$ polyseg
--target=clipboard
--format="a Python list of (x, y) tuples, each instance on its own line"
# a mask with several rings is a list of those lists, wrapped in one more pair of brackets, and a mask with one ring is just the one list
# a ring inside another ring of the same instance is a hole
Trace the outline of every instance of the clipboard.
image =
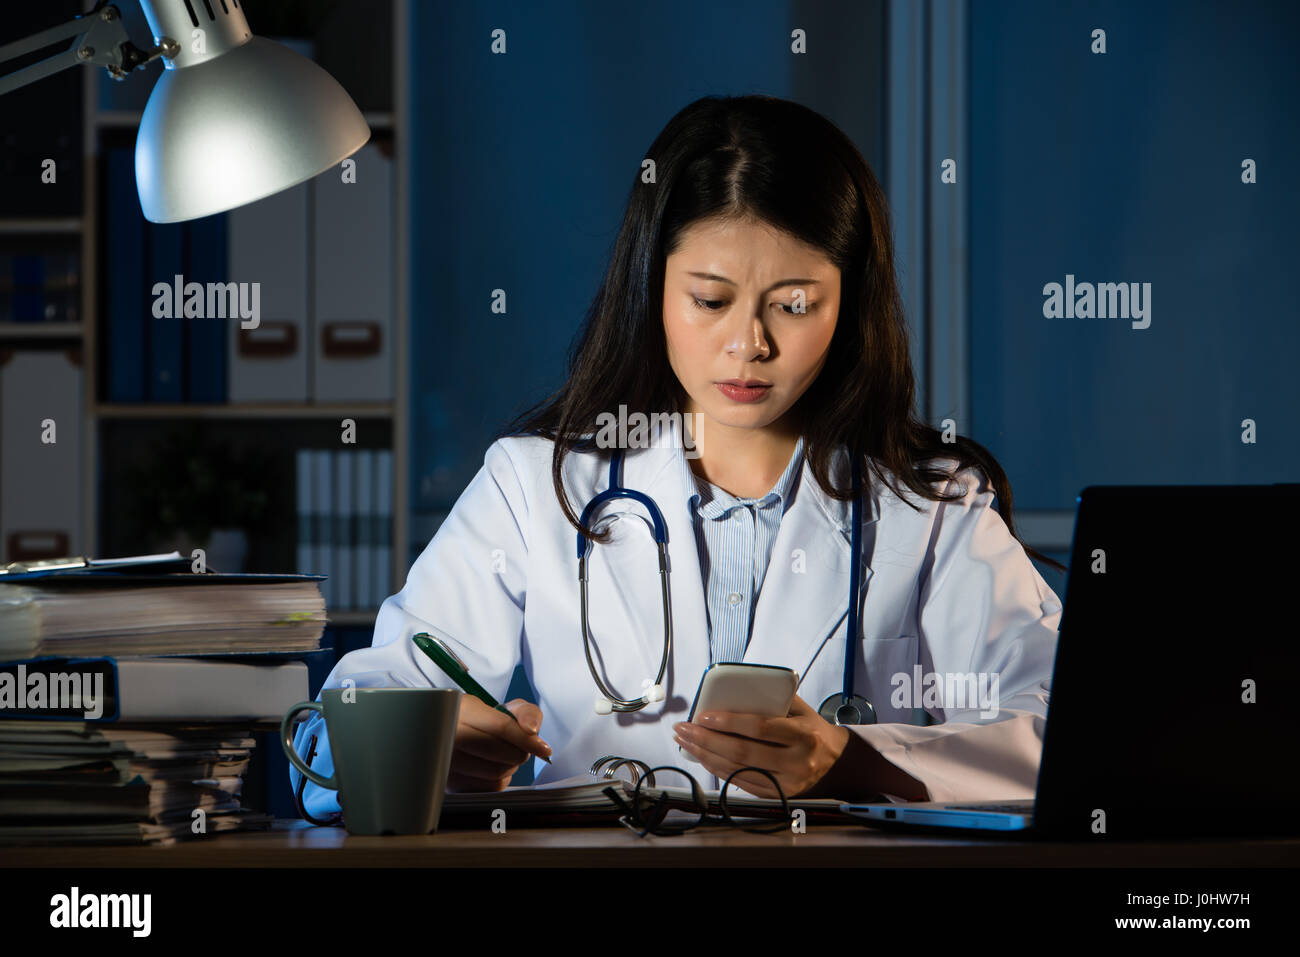
[(0, 581), (11, 580), (22, 580), (59, 573), (78, 571), (84, 572), (145, 565), (181, 562), (185, 560), (177, 550), (170, 553), (112, 559), (93, 559), (87, 556), (71, 556), (58, 558), (13, 562), (0, 567)]
[(11, 563), (0, 568), (0, 584), (48, 579), (53, 581), (70, 580), (81, 584), (94, 583), (120, 584), (219, 583), (223, 584), (322, 581), (326, 579), (325, 575), (272, 573), (223, 573), (210, 569), (202, 573), (191, 571), (191, 560), (174, 551), (170, 553), (119, 558), (101, 559), (78, 556)]

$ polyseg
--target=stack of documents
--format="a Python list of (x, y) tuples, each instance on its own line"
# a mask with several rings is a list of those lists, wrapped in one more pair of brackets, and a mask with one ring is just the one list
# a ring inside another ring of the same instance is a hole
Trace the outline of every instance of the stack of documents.
[(0, 720), (0, 845), (104, 843), (121, 844), (163, 843), (225, 831), (269, 826), (271, 818), (242, 809), (238, 796), (255, 741), (251, 729), (228, 726), (176, 726), (167, 731), (79, 722)]
[(241, 804), (242, 781), (260, 730), (310, 693), (306, 658), (317, 652), (326, 618), (317, 576), (198, 573), (178, 553), (121, 559), (67, 558), (0, 568), (0, 844), (164, 843), (268, 823), (266, 815), (250, 814)]
[(327, 619), (318, 584), (312, 580), (286, 580), (285, 576), (173, 574), (144, 576), (51, 576), (28, 581), (0, 582), (0, 661), (51, 655), (150, 655), (312, 650), (318, 646)]

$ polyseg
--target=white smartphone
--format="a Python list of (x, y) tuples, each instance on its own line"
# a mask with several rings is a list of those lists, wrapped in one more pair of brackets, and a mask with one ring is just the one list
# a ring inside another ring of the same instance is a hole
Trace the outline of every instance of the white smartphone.
[[(693, 723), (696, 715), (711, 711), (721, 711), (753, 714), (769, 717), (783, 717), (788, 715), (798, 687), (798, 674), (787, 667), (757, 664), (728, 662), (711, 664), (704, 672), (693, 703), (688, 721)], [(688, 752), (679, 748), (682, 757), (693, 763), (698, 763)]]

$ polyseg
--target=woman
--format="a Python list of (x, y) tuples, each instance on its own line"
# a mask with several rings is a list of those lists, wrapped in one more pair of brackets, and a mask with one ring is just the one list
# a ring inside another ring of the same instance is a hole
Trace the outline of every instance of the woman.
[[(1061, 607), (1014, 535), (1008, 479), (989, 453), (970, 439), (943, 435), (915, 418), (912, 372), (883, 191), (844, 133), (806, 107), (771, 97), (701, 98), (674, 117), (652, 145), (637, 175), (608, 269), (572, 353), (567, 381), (558, 392), (517, 419), (488, 449), (481, 469), (377, 620), (373, 646), (344, 656), (325, 684), (455, 686), (410, 640), (423, 630), (445, 640), (489, 693), (502, 698), (516, 665), (523, 663), (540, 703), (508, 702), (520, 724), (465, 695), (448, 785), (453, 790), (498, 790), (534, 755), (538, 784), (584, 773), (595, 759), (610, 754), (687, 767), (709, 788), (742, 765), (768, 769), (787, 795), (934, 800), (1032, 797)], [(658, 562), (642, 506), (618, 498), (581, 525), (582, 505), (609, 486), (612, 447), (623, 450), (621, 483), (654, 499), (667, 525), (673, 635), (662, 698), (630, 713), (599, 713), (579, 615), (575, 546), (580, 529), (589, 544), (591, 664), (615, 696), (634, 699), (655, 683), (664, 641)], [(700, 676), (711, 662), (741, 660), (794, 668), (801, 682), (788, 718), (723, 713), (685, 724)], [(862, 578), (859, 634), (847, 635), (852, 455), (861, 463)], [(873, 703), (879, 723), (839, 727), (817, 711), (843, 688), (846, 640), (855, 643), (855, 692)], [(952, 679), (935, 696), (930, 675), (968, 677), (996, 694), (993, 701), (955, 700)], [(308, 785), (306, 807), (315, 814), (337, 809), (337, 795)], [(768, 779), (749, 771), (734, 782), (758, 797), (777, 795)], [(298, 749), (324, 726), (314, 716), (298, 733)], [(328, 741), (316, 765), (330, 773)]]

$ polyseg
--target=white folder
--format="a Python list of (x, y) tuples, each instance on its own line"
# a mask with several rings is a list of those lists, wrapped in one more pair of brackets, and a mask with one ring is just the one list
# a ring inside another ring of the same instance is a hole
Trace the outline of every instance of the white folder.
[[(81, 493), (82, 431), (82, 368), (64, 351), (15, 351), (0, 366), (0, 513), (0, 548), (6, 561), (69, 556), (81, 553), (82, 498)], [(52, 435), (54, 442), (42, 441)]]
[(349, 610), (357, 607), (354, 590), (355, 584), (353, 565), (354, 544), (352, 532), (353, 520), (356, 511), (355, 488), (353, 478), (353, 458), (356, 452), (349, 450), (331, 452), (334, 471), (335, 502), (332, 514), (334, 532), (333, 536), (334, 550), (333, 568), (337, 586), (333, 593), (338, 609)]
[(304, 184), (228, 212), (228, 281), (259, 284), (260, 311), (257, 328), (246, 329), (239, 319), (227, 319), (228, 386), (229, 402), (267, 401), (304, 402), (308, 397), (308, 269), (307, 224), (309, 184)]
[(342, 164), (313, 179), (315, 226), (315, 312), (312, 349), (314, 401), (322, 402), (355, 401), (389, 401), (393, 398), (392, 347), (393, 273), (392, 162), (373, 142), (354, 154), (356, 182), (344, 182)]

